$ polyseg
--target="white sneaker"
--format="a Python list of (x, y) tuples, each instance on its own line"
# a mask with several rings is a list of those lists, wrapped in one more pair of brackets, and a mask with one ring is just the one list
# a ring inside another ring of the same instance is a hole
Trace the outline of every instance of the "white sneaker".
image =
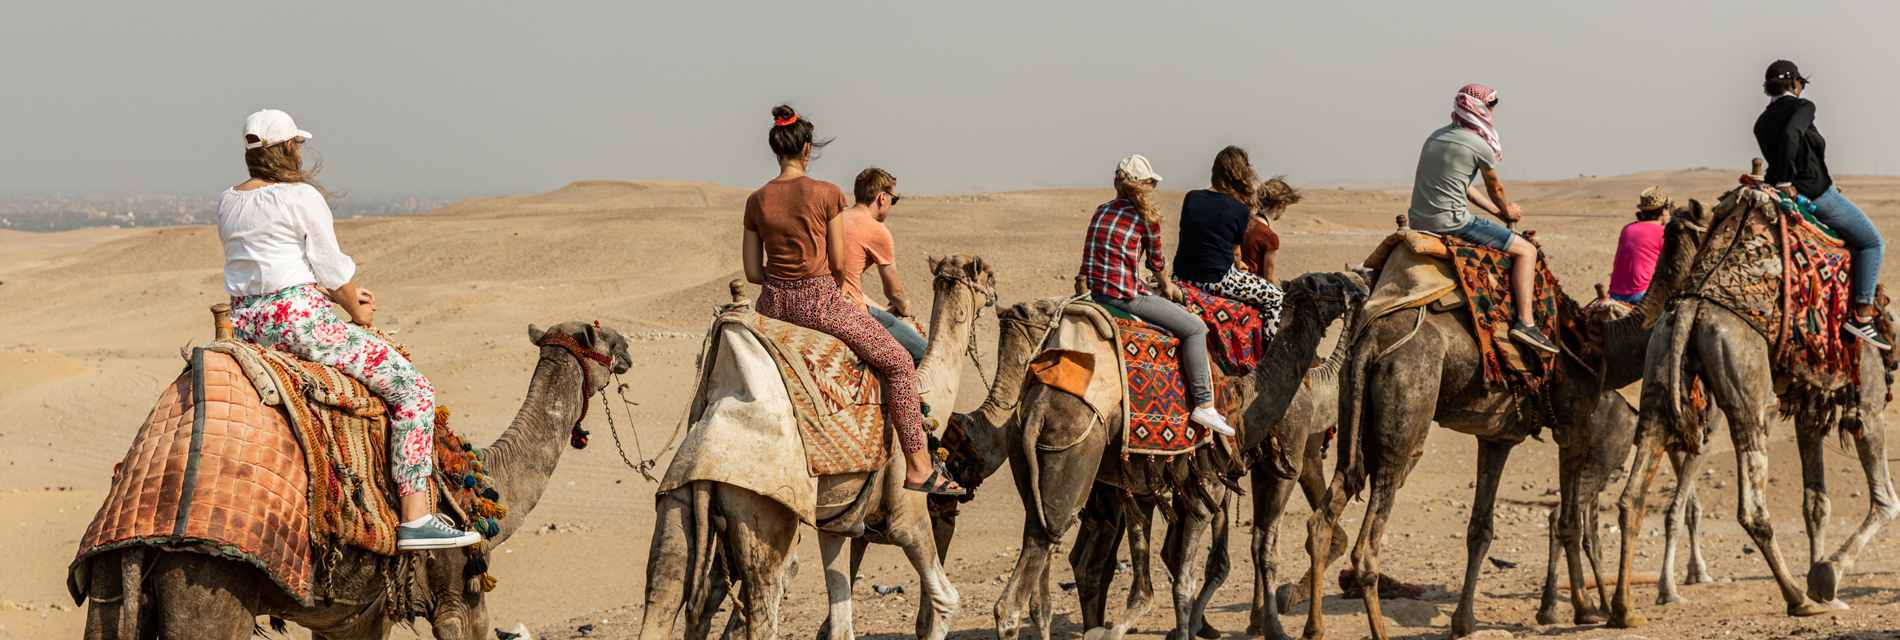
[(1190, 412), (1189, 418), (1193, 421), (1202, 425), (1221, 435), (1234, 436), (1236, 432), (1230, 427), (1218, 411), (1210, 407), (1197, 407)]

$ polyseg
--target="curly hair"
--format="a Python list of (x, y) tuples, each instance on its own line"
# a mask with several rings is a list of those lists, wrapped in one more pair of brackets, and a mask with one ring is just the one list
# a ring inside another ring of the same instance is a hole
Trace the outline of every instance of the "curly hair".
[(1130, 178), (1124, 171), (1117, 169), (1115, 174), (1114, 185), (1118, 197), (1130, 201), (1144, 220), (1151, 223), (1159, 223), (1161, 219), (1161, 214), (1154, 201), (1151, 190), (1143, 190), (1138, 183)]
[(1260, 209), (1269, 210), (1289, 206), (1300, 202), (1303, 198), (1303, 193), (1285, 182), (1284, 175), (1279, 175), (1261, 182), (1257, 190)]

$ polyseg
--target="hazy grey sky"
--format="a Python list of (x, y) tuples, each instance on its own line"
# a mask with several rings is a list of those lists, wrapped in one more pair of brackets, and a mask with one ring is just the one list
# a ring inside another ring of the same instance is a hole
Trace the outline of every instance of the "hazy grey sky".
[(1228, 143), (1246, 145), (1262, 174), (1288, 173), (1298, 182), (1408, 182), (1422, 137), (1448, 120), (1453, 92), (1468, 81), (1498, 88), (1506, 179), (1540, 179), (1696, 166), (1740, 167), (1757, 152), (1748, 129), (1765, 101), (1758, 88), (1767, 63), (1786, 56), (1817, 79), (1811, 91), (1836, 173), (1900, 173), (1900, 68), (1900, 3), (1722, 2), (1169, 3), (739, 3), (403, 2), (293, 3), (7, 2), (0, 20), (0, 194), (68, 190), (210, 193), (241, 180), (241, 119), (258, 108), (284, 109), (315, 135), (329, 185), (371, 193), (528, 194), (582, 179), (696, 179), (749, 187), (770, 179), (775, 167), (764, 142), (771, 106), (788, 100), (837, 140), (813, 169), (819, 177), (844, 182), (868, 163), (887, 167), (911, 191), (1106, 183), (1118, 157), (1143, 152), (1174, 185), (1204, 182), (1213, 153)]

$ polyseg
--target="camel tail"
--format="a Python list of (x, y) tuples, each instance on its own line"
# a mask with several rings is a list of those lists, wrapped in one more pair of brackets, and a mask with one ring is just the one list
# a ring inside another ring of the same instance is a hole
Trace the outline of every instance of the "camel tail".
[[(1022, 430), (1020, 440), (1023, 450), (1026, 469), (1024, 473), (1028, 483), (1028, 499), (1025, 507), (1031, 510), (1030, 516), (1040, 525), (1045, 533), (1049, 532), (1047, 519), (1042, 508), (1042, 494), (1040, 486), (1038, 449), (1037, 448), (1047, 411), (1043, 402), (1027, 403), (1028, 411), (1020, 416)], [(1023, 393), (1027, 396), (1028, 390)]]
[(705, 613), (710, 586), (710, 574), (715, 555), (712, 548), (715, 541), (715, 535), (710, 513), (711, 509), (710, 502), (711, 482), (699, 481), (692, 484), (692, 545), (688, 554), (687, 573), (684, 582), (689, 627), (697, 624)]
[(1695, 382), (1694, 374), (1683, 371), (1685, 356), (1700, 307), (1698, 300), (1690, 299), (1678, 305), (1671, 317), (1669, 342), (1667, 351), (1661, 355), (1661, 367), (1647, 367), (1651, 371), (1660, 373), (1660, 384), (1665, 397), (1659, 402), (1661, 423), (1674, 432), (1667, 435), (1690, 452), (1698, 452), (1702, 440), (1697, 434), (1701, 428), (1692, 422), (1702, 417), (1691, 408), (1688, 412), (1684, 410), (1684, 403), (1690, 401), (1691, 389)]
[(143, 561), (146, 550), (140, 545), (131, 545), (120, 552), (121, 573), (121, 583), (119, 630), (119, 638), (134, 640), (140, 638), (138, 626), (141, 615), (141, 609), (143, 574)]
[(1337, 422), (1339, 456), (1336, 463), (1336, 474), (1342, 483), (1342, 489), (1350, 495), (1357, 495), (1364, 485), (1365, 474), (1363, 445), (1365, 424), (1369, 418), (1365, 409), (1366, 380), (1378, 346), (1374, 340), (1364, 339), (1356, 342), (1349, 356), (1350, 360), (1342, 367), (1338, 381), (1339, 407)]

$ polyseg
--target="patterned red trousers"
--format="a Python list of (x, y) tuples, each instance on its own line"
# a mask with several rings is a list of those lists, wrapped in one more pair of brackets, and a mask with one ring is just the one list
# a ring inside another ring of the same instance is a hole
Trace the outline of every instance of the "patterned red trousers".
[(846, 303), (834, 278), (828, 275), (793, 281), (766, 278), (757, 306), (758, 312), (765, 316), (837, 337), (880, 374), (889, 418), (893, 423), (903, 451), (908, 454), (921, 450), (925, 445), (920, 402), (916, 389), (916, 375), (910, 354), (861, 306)]

